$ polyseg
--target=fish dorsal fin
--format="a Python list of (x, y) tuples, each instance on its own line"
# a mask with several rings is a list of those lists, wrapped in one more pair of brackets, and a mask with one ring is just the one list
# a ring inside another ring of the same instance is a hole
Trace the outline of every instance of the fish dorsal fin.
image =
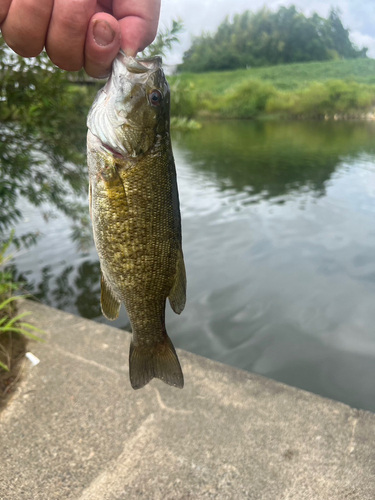
[(180, 314), (183, 310), (185, 306), (186, 298), (186, 274), (183, 256), (181, 248), (178, 252), (176, 267), (176, 273), (174, 282), (173, 286), (169, 295), (169, 301), (171, 306), (173, 310), (176, 314)]
[(102, 272), (101, 277), (101, 308), (103, 313), (106, 318), (110, 320), (114, 320), (118, 318), (121, 305), (121, 301), (117, 298), (105, 279), (105, 278)]

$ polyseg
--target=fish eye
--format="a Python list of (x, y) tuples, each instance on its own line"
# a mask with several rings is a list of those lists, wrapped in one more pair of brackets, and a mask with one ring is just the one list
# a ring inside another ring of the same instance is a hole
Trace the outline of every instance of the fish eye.
[(160, 91), (156, 89), (155, 89), (151, 91), (149, 95), (149, 101), (152, 106), (159, 106), (161, 103), (162, 99), (162, 95)]

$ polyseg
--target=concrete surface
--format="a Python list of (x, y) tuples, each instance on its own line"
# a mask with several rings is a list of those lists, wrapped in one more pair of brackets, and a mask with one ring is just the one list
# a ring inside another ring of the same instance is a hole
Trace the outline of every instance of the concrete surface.
[(127, 366), (129, 334), (34, 303), (27, 303), (22, 307), (33, 311), (33, 322), (47, 331), (47, 343), (30, 345), (30, 350), (41, 360), (39, 365), (30, 369), (7, 408), (0, 415), (0, 500), (34, 500), (71, 499), (78, 500), (185, 499), (312, 500), (375, 500), (375, 415), (257, 376), (184, 352), (179, 353), (185, 376), (185, 389), (179, 390), (155, 381), (140, 391), (130, 389)]

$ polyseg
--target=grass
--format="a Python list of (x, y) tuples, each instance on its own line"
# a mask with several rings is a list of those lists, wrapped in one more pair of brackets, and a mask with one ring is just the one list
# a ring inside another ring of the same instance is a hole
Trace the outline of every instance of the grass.
[(11, 273), (7, 271), (6, 265), (13, 257), (7, 253), (13, 241), (13, 232), (9, 239), (0, 246), (0, 370), (9, 372), (12, 367), (12, 354), (8, 352), (6, 347), (9, 343), (12, 334), (16, 334), (17, 338), (21, 335), (29, 339), (38, 340), (42, 340), (36, 333), (42, 334), (43, 331), (31, 324), (24, 321), (25, 317), (32, 313), (26, 312), (17, 314), (16, 302), (27, 297), (26, 295), (14, 295), (20, 288), (21, 284), (13, 283)]
[(220, 95), (229, 88), (249, 80), (261, 80), (271, 84), (278, 90), (285, 91), (303, 89), (313, 82), (324, 82), (328, 80), (340, 80), (356, 82), (362, 84), (375, 85), (375, 59), (354, 59), (352, 60), (344, 60), (321, 62), (299, 63), (266, 67), (235, 70), (233, 71), (202, 73), (197, 74), (191, 73), (182, 73), (177, 76), (169, 77), (171, 84), (180, 79), (182, 84), (189, 82), (201, 92), (209, 92), (214, 96)]
[(184, 73), (170, 78), (172, 93), (172, 114), (176, 116), (204, 116), (222, 118), (254, 118), (263, 116), (296, 117), (300, 118), (357, 117), (373, 109), (375, 102), (375, 60), (369, 59), (305, 63), (238, 70), (226, 72), (198, 73), (200, 74)]

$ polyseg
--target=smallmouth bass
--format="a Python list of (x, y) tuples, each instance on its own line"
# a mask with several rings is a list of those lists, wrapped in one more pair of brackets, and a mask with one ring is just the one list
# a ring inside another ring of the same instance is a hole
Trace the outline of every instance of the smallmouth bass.
[(165, 329), (165, 307), (167, 296), (174, 312), (180, 314), (184, 308), (186, 297), (186, 278), (181, 239), (181, 225), (176, 175), (169, 130), (170, 112), (170, 98), (169, 87), (161, 66), (161, 58), (135, 59), (120, 52), (113, 64), (112, 73), (104, 88), (99, 91), (88, 116), (87, 153), (90, 185), (89, 200), (94, 239), (100, 260), (101, 272), (101, 306), (103, 314), (110, 320), (117, 319), (122, 301), (125, 305), (132, 327), (132, 338), (129, 356), (129, 367), (131, 386), (135, 389), (141, 388), (155, 377), (170, 385), (182, 388), (184, 381), (178, 357)]

